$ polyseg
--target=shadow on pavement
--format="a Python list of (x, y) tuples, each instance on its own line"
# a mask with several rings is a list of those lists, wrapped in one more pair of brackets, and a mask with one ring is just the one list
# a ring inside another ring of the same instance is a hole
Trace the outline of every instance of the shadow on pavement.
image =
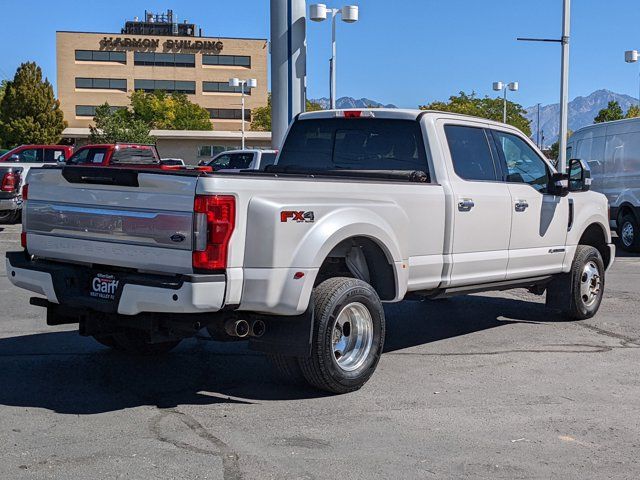
[(621, 242), (619, 238), (615, 237), (613, 237), (613, 243), (615, 244), (616, 248), (616, 258), (636, 258), (640, 257), (640, 254), (636, 253), (629, 252), (622, 249)]
[[(250, 404), (254, 401), (299, 399), (323, 396), (321, 392), (304, 387), (282, 383), (263, 354), (249, 351), (244, 343), (221, 343), (200, 339), (190, 339), (165, 357), (128, 357), (101, 346), (92, 339), (80, 337), (76, 332), (59, 331), (0, 339), (0, 405), (44, 408), (66, 414), (93, 414), (146, 405), (168, 408), (180, 405), (204, 405), (220, 403)], [(523, 321), (544, 321), (549, 319), (542, 304), (499, 298), (470, 296), (441, 301), (405, 302), (387, 307), (387, 341), (385, 351), (393, 351)]]

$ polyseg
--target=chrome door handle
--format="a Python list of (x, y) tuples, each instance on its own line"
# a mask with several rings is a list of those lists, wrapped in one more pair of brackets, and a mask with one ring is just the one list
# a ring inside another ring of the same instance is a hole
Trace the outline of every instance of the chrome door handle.
[(520, 200), (515, 203), (515, 211), (518, 212), (524, 212), (529, 206), (529, 205), (526, 201), (522, 200)]
[(462, 212), (467, 212), (471, 210), (475, 205), (474, 201), (470, 199), (462, 199), (458, 204), (458, 210)]

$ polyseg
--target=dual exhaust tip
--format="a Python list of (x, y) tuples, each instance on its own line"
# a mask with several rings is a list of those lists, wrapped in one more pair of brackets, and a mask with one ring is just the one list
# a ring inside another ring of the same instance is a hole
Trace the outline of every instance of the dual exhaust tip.
[(229, 336), (240, 338), (253, 337), (259, 337), (263, 336), (266, 330), (266, 325), (264, 321), (260, 320), (253, 320), (250, 322), (243, 319), (231, 319), (226, 321), (224, 325), (225, 331)]

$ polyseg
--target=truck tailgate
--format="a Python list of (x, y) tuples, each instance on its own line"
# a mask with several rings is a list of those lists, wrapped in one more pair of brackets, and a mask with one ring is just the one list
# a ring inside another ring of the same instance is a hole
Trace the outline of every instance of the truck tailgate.
[(142, 271), (176, 273), (192, 273), (193, 205), (198, 176), (86, 167), (31, 169), (28, 178), (29, 189), (24, 223), (29, 254), (49, 259), (133, 268)]

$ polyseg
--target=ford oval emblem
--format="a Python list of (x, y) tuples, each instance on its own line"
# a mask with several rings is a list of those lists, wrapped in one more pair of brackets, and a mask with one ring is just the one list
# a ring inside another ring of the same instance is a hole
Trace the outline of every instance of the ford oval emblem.
[(186, 238), (184, 235), (177, 233), (170, 237), (171, 241), (178, 243), (183, 242)]

